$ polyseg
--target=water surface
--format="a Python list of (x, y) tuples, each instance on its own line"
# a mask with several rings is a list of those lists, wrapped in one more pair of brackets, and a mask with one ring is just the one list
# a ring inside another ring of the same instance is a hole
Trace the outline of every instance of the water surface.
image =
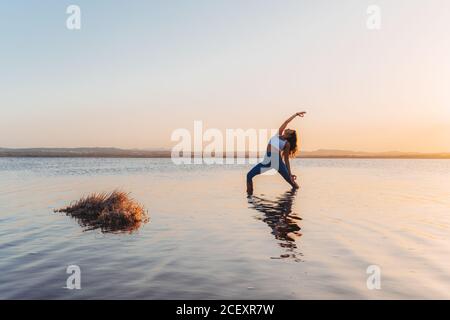
[[(293, 193), (278, 175), (255, 177), (255, 196), (249, 200), (245, 194), (245, 174), (251, 165), (208, 166), (204, 165), (175, 166), (170, 159), (90, 159), (2, 158), (0, 162), (0, 298), (115, 299), (215, 299), (301, 299), (316, 298), (345, 299), (370, 298), (450, 298), (450, 160), (294, 160), (293, 169), (300, 179), (301, 189)], [(104, 234), (97, 230), (85, 231), (71, 218), (53, 211), (91, 192), (110, 191), (117, 188), (128, 191), (148, 209), (151, 221), (134, 234)], [(68, 265), (78, 265), (81, 269), (81, 290), (65, 290)], [(366, 269), (370, 264), (381, 267), (381, 290), (368, 290)]]

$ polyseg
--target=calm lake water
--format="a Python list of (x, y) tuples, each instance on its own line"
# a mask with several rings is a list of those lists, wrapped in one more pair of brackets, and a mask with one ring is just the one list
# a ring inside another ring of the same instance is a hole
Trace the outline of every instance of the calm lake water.
[[(135, 299), (303, 299), (450, 298), (450, 160), (331, 160), (301, 159), (293, 161), (293, 171), (298, 174), (301, 189), (293, 194), (278, 175), (255, 177), (255, 198), (247, 199), (245, 192), (245, 174), (252, 165), (198, 165), (176, 166), (168, 159), (86, 159), (2, 158), (0, 162), (0, 298), (65, 299)], [(134, 234), (104, 234), (99, 231), (84, 231), (74, 219), (53, 211), (91, 192), (110, 191), (117, 188), (131, 192), (132, 196), (148, 209), (151, 221)], [(66, 290), (66, 267), (77, 264), (81, 270), (81, 290)], [(368, 290), (366, 282), (369, 275), (365, 272), (371, 264), (379, 266), (381, 273), (381, 290)]]

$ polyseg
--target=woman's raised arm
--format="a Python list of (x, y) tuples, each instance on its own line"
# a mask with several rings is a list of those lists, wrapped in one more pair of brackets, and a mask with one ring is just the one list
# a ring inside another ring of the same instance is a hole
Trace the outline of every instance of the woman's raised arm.
[(297, 112), (297, 113), (293, 115), (289, 118), (280, 126), (278, 134), (281, 135), (282, 135), (287, 126), (294, 118), (298, 116), (303, 118), (306, 113), (305, 111), (302, 112)]

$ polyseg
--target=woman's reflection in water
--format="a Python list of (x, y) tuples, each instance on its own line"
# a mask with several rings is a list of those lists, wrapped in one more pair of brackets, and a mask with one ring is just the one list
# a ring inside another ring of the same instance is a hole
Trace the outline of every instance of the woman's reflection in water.
[(255, 218), (263, 221), (272, 229), (272, 233), (277, 240), (279, 240), (279, 244), (287, 252), (282, 254), (278, 258), (292, 258), (296, 261), (301, 261), (299, 258), (302, 254), (297, 251), (297, 247), (296, 240), (301, 236), (299, 223), (301, 219), (296, 213), (292, 212), (293, 201), (294, 201), (296, 194), (296, 190), (291, 190), (272, 200), (256, 196), (249, 197), (249, 203), (251, 207), (264, 215)]

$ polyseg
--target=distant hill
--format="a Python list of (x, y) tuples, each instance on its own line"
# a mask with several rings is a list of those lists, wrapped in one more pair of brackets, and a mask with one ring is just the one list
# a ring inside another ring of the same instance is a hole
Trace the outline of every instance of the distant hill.
[(406, 152), (391, 151), (385, 152), (365, 152), (359, 151), (337, 150), (319, 150), (315, 151), (306, 151), (300, 152), (299, 157), (302, 158), (374, 158), (411, 159), (450, 159), (450, 153), (428, 153)]
[[(0, 148), (0, 157), (93, 157), (116, 158), (167, 158), (171, 157), (171, 149), (125, 149), (104, 147), (96, 147), (94, 148)], [(314, 151), (303, 151), (297, 156), (300, 158), (372, 158), (395, 159), (450, 159), (450, 153), (425, 153), (403, 152), (392, 151), (390, 152), (365, 152), (342, 150), (328, 150), (322, 149)], [(233, 155), (237, 157), (244, 157), (250, 154), (239, 153)]]
[(131, 150), (115, 148), (109, 148), (95, 147), (93, 148), (19, 148), (0, 148), (0, 157), (107, 157), (142, 158), (147, 158), (170, 157), (170, 151), (164, 150), (157, 151), (155, 150), (143, 150), (135, 149)]

